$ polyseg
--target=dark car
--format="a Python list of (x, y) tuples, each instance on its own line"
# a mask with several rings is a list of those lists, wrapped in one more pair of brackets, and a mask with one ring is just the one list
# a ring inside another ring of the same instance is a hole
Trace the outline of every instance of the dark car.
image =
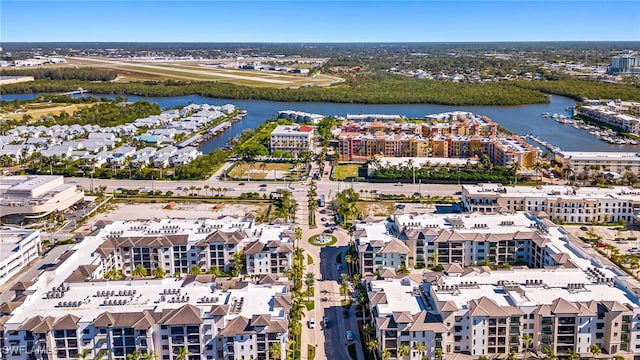
[(349, 311), (346, 309), (344, 309), (343, 312), (343, 317), (345, 318), (349, 318), (350, 314), (349, 316)]
[(263, 187), (267, 187), (267, 184), (261, 184), (258, 186), (262, 188)]
[(246, 184), (244, 183), (239, 183), (238, 185), (240, 186), (244, 186)]
[(581, 225), (580, 230), (584, 231), (588, 231), (588, 228), (586, 226), (582, 226)]

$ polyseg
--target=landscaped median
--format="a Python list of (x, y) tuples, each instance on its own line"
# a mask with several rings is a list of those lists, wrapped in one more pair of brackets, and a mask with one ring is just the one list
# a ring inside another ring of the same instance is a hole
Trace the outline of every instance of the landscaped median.
[(318, 234), (314, 235), (309, 238), (309, 243), (316, 246), (331, 246), (337, 243), (337, 238), (333, 235), (327, 234), (321, 233), (323, 234)]

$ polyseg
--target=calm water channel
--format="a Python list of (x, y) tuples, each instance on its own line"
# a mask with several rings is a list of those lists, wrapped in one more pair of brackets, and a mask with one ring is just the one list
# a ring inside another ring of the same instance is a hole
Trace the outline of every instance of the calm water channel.
[[(254, 128), (267, 119), (274, 117), (281, 110), (295, 110), (331, 116), (345, 116), (349, 114), (396, 114), (411, 118), (420, 118), (428, 114), (455, 111), (467, 111), (482, 115), (486, 115), (504, 127), (519, 135), (532, 134), (564, 150), (575, 151), (640, 151), (640, 145), (611, 145), (591, 135), (586, 131), (559, 123), (550, 118), (541, 118), (543, 112), (566, 114), (565, 108), (574, 106), (576, 102), (569, 98), (553, 95), (550, 103), (519, 106), (455, 106), (433, 105), (397, 105), (341, 104), (317, 102), (282, 102), (255, 100), (233, 100), (190, 95), (171, 97), (155, 97), (125, 96), (131, 101), (145, 100), (157, 103), (164, 109), (188, 104), (188, 103), (220, 105), (232, 103), (249, 113), (242, 121), (236, 123), (227, 131), (203, 144), (201, 150), (206, 154), (216, 148), (225, 146), (228, 139), (238, 135), (245, 129)], [(37, 94), (10, 94), (2, 95), (2, 99), (8, 101), (15, 99), (31, 99)], [(99, 97), (116, 97), (112, 95), (93, 94)]]

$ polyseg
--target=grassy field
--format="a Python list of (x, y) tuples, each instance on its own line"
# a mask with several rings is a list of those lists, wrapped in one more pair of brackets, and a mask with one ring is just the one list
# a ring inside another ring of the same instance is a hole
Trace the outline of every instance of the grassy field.
[(8, 113), (0, 113), (0, 118), (3, 118), (15, 120), (20, 120), (26, 115), (30, 115), (34, 121), (45, 115), (58, 115), (63, 111), (71, 115), (78, 109), (90, 106), (94, 104), (79, 104), (57, 103), (31, 103), (23, 106), (16, 111)]
[[(393, 202), (366, 202), (360, 201), (356, 203), (356, 206), (364, 216), (389, 216), (393, 211)], [(361, 195), (361, 197), (366, 197), (366, 195)]]
[(358, 169), (362, 166), (357, 164), (340, 164), (335, 167), (333, 174), (333, 180), (343, 180), (355, 177), (358, 177)]
[[(247, 173), (250, 172), (250, 179), (257, 180), (268, 178), (272, 179), (274, 170), (278, 172), (287, 172), (294, 168), (292, 163), (280, 163), (258, 162), (252, 163), (239, 163), (233, 168), (229, 174), (230, 177), (242, 179), (243, 178), (247, 179)], [(278, 179), (283, 178), (277, 174), (276, 177)]]
[(80, 66), (89, 66), (114, 70), (118, 75), (117, 81), (171, 80), (192, 81), (216, 81), (248, 86), (282, 88), (296, 88), (304, 86), (327, 86), (344, 81), (343, 79), (327, 75), (306, 76), (302, 75), (276, 72), (253, 70), (245, 70), (205, 66), (196, 62), (153, 62), (117, 60), (102, 58), (68, 58), (70, 64)]

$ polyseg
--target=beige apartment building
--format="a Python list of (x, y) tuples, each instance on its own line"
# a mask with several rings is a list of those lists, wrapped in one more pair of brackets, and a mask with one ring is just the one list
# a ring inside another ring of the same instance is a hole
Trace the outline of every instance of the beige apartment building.
[(525, 211), (535, 213), (554, 221), (569, 223), (615, 222), (622, 221), (629, 223), (637, 221), (637, 215), (640, 210), (640, 191), (629, 187), (617, 187), (607, 188), (559, 186), (504, 186), (499, 184), (462, 185), (462, 203), (467, 211), (495, 212), (506, 212)]

